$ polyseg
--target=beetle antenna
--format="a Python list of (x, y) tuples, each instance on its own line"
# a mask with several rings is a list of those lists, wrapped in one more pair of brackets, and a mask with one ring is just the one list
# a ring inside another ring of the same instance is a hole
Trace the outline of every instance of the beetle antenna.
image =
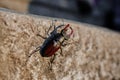
[(56, 27), (55, 23), (57, 22), (56, 18), (54, 21), (54, 30)]
[(64, 26), (64, 19), (62, 19), (62, 23)]

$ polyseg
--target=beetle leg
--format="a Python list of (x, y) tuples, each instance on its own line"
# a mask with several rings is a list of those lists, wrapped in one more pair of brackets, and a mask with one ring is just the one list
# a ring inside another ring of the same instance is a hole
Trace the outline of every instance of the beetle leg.
[(65, 39), (61, 42), (61, 46), (65, 47), (65, 46), (68, 44), (64, 42), (67, 41)]
[(45, 33), (49, 36), (50, 36), (49, 32), (52, 27), (54, 27), (54, 31), (55, 30), (55, 26), (56, 27), (54, 23), (55, 22), (58, 20), (52, 20), (52, 23), (49, 28), (47, 32)]
[(39, 34), (36, 35), (39, 36), (44, 39), (47, 39), (47, 37), (45, 37)]
[(69, 44), (62, 44), (63, 48), (64, 47)]
[(55, 53), (51, 59), (50, 58), (49, 69), (52, 70), (52, 66), (53, 62), (55, 59), (56, 58), (56, 54)]
[(29, 54), (28, 53), (27, 58), (24, 65), (22, 66), (25, 66), (29, 60), (29, 59), (35, 52), (39, 51), (41, 46), (38, 47)]
[(47, 35), (50, 36), (49, 32), (52, 27), (52, 26), (51, 24), (47, 32)]
[(53, 58), (49, 61), (52, 63), (53, 63), (54, 59), (55, 61), (56, 54), (54, 54)]
[(74, 44), (74, 42), (70, 43), (65, 43), (61, 45), (64, 47), (68, 45)]
[(33, 54), (38, 51), (39, 51), (41, 46), (38, 47), (34, 50), (32, 51), (28, 57), (31, 57), (32, 55)]
[(62, 46), (64, 47), (68, 45), (73, 44), (73, 42), (71, 43), (66, 42), (65, 44), (63, 41)]
[(55, 22), (57, 22), (56, 18), (55, 20), (52, 20), (52, 26), (54, 27), (54, 31), (56, 28)]
[(62, 52), (62, 48), (60, 48), (60, 52), (61, 50), (60, 55), (63, 56)]
[(61, 45), (64, 47), (67, 45), (75, 44), (76, 43), (80, 43), (77, 41), (72, 42), (68, 43), (68, 42)]

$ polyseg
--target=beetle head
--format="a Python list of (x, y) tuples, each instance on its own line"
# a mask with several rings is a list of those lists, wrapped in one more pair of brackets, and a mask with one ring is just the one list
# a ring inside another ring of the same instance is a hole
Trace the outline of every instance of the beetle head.
[(62, 29), (61, 33), (63, 37), (64, 37), (67, 41), (73, 33), (73, 29), (71, 28), (69, 24), (67, 24), (64, 29)]

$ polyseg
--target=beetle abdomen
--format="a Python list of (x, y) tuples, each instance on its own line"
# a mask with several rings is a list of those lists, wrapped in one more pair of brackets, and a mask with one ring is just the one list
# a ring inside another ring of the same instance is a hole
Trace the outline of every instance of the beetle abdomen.
[(55, 46), (53, 41), (51, 41), (49, 45), (44, 46), (40, 51), (41, 56), (44, 57), (48, 57), (54, 55), (52, 54), (56, 54), (54, 53), (59, 50), (60, 46), (56, 45), (58, 46)]

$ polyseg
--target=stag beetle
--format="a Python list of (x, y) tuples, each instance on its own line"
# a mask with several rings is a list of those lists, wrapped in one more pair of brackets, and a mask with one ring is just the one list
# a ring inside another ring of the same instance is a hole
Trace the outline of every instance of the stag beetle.
[[(71, 28), (69, 24), (65, 25), (60, 25), (56, 27), (54, 27), (54, 30), (50, 33), (49, 37), (46, 37), (48, 38), (41, 36), (43, 35), (38, 34), (36, 35), (41, 37), (46, 40), (44, 42), (42, 45), (42, 46), (37, 47), (34, 51), (33, 50), (29, 57), (34, 53), (38, 51), (39, 51), (42, 57), (49, 57), (53, 55), (54, 55), (54, 56), (50, 61), (52, 65), (53, 60), (54, 62), (55, 57), (55, 53), (60, 49), (61, 49), (61, 54), (62, 56), (62, 51), (61, 46), (62, 46), (66, 45), (64, 43), (64, 41), (69, 39), (73, 33), (73, 29)], [(61, 27), (65, 27), (58, 33), (57, 31), (60, 27), (61, 29)], [(69, 33), (67, 32), (69, 29), (70, 32)]]

